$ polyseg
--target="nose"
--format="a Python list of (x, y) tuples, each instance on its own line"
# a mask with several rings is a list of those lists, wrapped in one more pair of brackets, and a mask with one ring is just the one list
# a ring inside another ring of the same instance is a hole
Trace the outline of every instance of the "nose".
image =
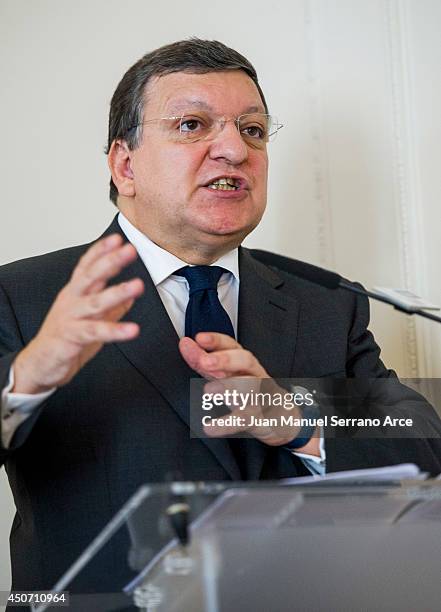
[(248, 148), (237, 128), (236, 123), (232, 120), (223, 122), (218, 128), (216, 135), (211, 141), (209, 154), (211, 159), (220, 160), (232, 165), (239, 165), (245, 161), (248, 157)]

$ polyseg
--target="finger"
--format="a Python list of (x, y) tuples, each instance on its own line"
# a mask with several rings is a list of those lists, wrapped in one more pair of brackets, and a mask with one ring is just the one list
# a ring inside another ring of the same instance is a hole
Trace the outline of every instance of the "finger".
[(189, 366), (194, 370), (201, 374), (199, 364), (201, 358), (205, 353), (204, 349), (203, 349), (192, 339), (188, 337), (182, 337), (179, 342), (179, 349), (182, 356)]
[(236, 410), (231, 413), (230, 417), (232, 417), (228, 425), (222, 424), (223, 417), (211, 420), (209, 425), (204, 425), (203, 429), (205, 434), (211, 437), (230, 437), (241, 433), (250, 435), (269, 445), (280, 446), (287, 443), (298, 435), (299, 428), (283, 425), (271, 425), (267, 424), (268, 419), (265, 419), (259, 411), (248, 409), (243, 410), (245, 411)]
[(220, 380), (214, 380), (205, 384), (204, 389), (205, 393), (222, 393), (227, 390), (232, 391), (236, 391), (240, 393), (246, 393), (252, 391), (257, 392), (261, 392), (267, 395), (271, 395), (276, 394), (283, 397), (287, 393), (287, 390), (279, 386), (275, 380), (266, 376), (265, 377), (245, 376), (227, 376)]
[(137, 255), (136, 249), (129, 242), (124, 245), (105, 253), (87, 266), (83, 264), (76, 266), (69, 285), (71, 290), (77, 295), (85, 295), (91, 292), (92, 289), (96, 291), (98, 284), (99, 289), (111, 278), (117, 275), (123, 268), (136, 259)]
[(233, 436), (236, 434), (248, 432), (249, 429), (247, 424), (245, 424), (245, 418), (240, 415), (237, 420), (238, 424), (226, 426), (217, 424), (217, 419), (212, 419), (209, 425), (203, 425), (204, 432), (207, 436), (214, 437), (227, 437)]
[(240, 344), (236, 340), (230, 336), (216, 332), (200, 332), (196, 335), (195, 340), (198, 345), (208, 351), (231, 349), (238, 348), (242, 348)]
[(225, 372), (229, 375), (240, 376), (253, 376), (263, 378), (269, 376), (256, 358), (250, 351), (241, 348), (239, 349), (233, 349), (218, 351), (200, 356), (200, 366), (209, 373), (220, 370)]
[(135, 300), (134, 299), (130, 299), (111, 310), (106, 313), (104, 317), (104, 320), (116, 322), (120, 320), (123, 316), (129, 312), (133, 305)]
[[(114, 313), (118, 312), (119, 316), (117, 318), (113, 316), (110, 318), (117, 320), (127, 312), (127, 305), (132, 305), (134, 300), (142, 294), (144, 290), (144, 282), (140, 279), (132, 279), (131, 281), (110, 287), (100, 292), (86, 296), (78, 300), (77, 306), (73, 314), (77, 318), (97, 318), (110, 312)], [(122, 305), (122, 309), (118, 308)]]
[(227, 375), (224, 371), (212, 369), (210, 372), (202, 366), (202, 358), (207, 355), (206, 351), (199, 346), (194, 340), (188, 337), (183, 337), (179, 343), (179, 349), (183, 358), (189, 366), (204, 378), (220, 378)]
[[(121, 235), (117, 234), (113, 234), (97, 241), (93, 244), (79, 260), (73, 272), (70, 284), (75, 288), (75, 280), (77, 276), (87, 273), (87, 271), (91, 265), (101, 257), (111, 252), (120, 247), (123, 243), (123, 239)], [(96, 283), (96, 290), (99, 291), (104, 287), (104, 283)]]
[(214, 394), (219, 393), (224, 393), (225, 391), (230, 389), (229, 382), (228, 384), (229, 378), (224, 378), (226, 379), (215, 380), (208, 382), (204, 385), (204, 393)]
[(84, 268), (88, 267), (100, 257), (120, 246), (123, 241), (122, 236), (118, 234), (112, 234), (95, 242), (85, 253), (78, 262), (77, 267)]
[(204, 392), (213, 394), (218, 393), (224, 393), (229, 390), (230, 395), (238, 396), (239, 395), (244, 396), (247, 394), (260, 392), (261, 388), (262, 379), (257, 377), (251, 376), (231, 377), (229, 376), (224, 378), (210, 381), (204, 385)]
[(240, 433), (246, 433), (256, 437), (266, 436), (271, 432), (271, 428), (266, 426), (257, 426), (253, 425), (254, 419), (262, 416), (261, 412), (250, 407), (242, 409), (238, 408), (232, 411), (229, 416), (229, 425), (222, 424), (226, 416), (211, 419), (210, 424), (204, 426), (204, 432), (209, 435), (215, 437), (233, 436)]
[(133, 339), (139, 335), (140, 329), (136, 323), (130, 322), (113, 322), (97, 320), (83, 320), (78, 322), (73, 327), (69, 335), (68, 340), (74, 343), (79, 344), (84, 346), (95, 343), (107, 343), (111, 342), (129, 340)]

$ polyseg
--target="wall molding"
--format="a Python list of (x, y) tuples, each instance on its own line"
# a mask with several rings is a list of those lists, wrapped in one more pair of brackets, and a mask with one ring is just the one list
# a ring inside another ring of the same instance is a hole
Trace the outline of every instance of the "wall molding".
[[(424, 280), (424, 257), (421, 253), (423, 245), (421, 191), (419, 187), (419, 170), (415, 146), (415, 117), (412, 98), (411, 53), (409, 38), (407, 7), (406, 0), (385, 0), (385, 23), (391, 87), (391, 105), (393, 136), (393, 165), (395, 202), (398, 223), (397, 227), (400, 252), (401, 283), (405, 288), (426, 295), (426, 284)], [(403, 324), (403, 343), (406, 353), (406, 377), (428, 377), (427, 365), (428, 361), (426, 351), (429, 345), (425, 340), (425, 326), (411, 317), (405, 317)]]
[(329, 159), (327, 147), (322, 105), (323, 96), (320, 75), (320, 60), (319, 27), (318, 8), (315, 0), (304, 0), (304, 20), (306, 43), (307, 64), (306, 71), (308, 87), (311, 152), (311, 170), (313, 182), (313, 197), (316, 214), (316, 236), (319, 264), (325, 267), (335, 268), (335, 261), (333, 245), (332, 214), (329, 195), (330, 191), (329, 184)]

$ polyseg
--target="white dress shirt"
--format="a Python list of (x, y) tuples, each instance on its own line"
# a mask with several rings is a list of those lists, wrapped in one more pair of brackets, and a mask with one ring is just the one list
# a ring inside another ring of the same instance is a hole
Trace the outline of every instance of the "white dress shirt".
[[(185, 313), (189, 297), (188, 281), (183, 277), (173, 273), (179, 269), (188, 265), (187, 263), (155, 244), (135, 227), (120, 213), (118, 217), (119, 225), (128, 239), (135, 247), (150, 275), (180, 339), (185, 335)], [(231, 319), (234, 331), (237, 338), (238, 299), (239, 295), (239, 277), (238, 248), (219, 258), (213, 265), (224, 267), (229, 273), (222, 274), (218, 284), (218, 292), (219, 300)]]
[[(130, 223), (123, 214), (119, 213), (118, 222), (129, 242), (133, 244), (150, 275), (179, 338), (185, 336), (185, 313), (188, 301), (189, 290), (187, 281), (184, 277), (174, 274), (178, 269), (184, 267), (187, 263), (157, 245)], [(55, 389), (36, 395), (11, 393), (14, 383), (14, 374), (11, 368), (8, 384), (3, 390), (1, 396), (2, 436), (3, 445), (7, 448), (17, 427), (44, 401), (55, 391)], [(223, 273), (218, 284), (218, 295), (222, 305), (230, 317), (237, 338), (237, 331), (239, 290), (239, 274), (238, 249), (234, 249), (211, 264), (223, 267), (227, 272)], [(313, 474), (323, 474), (325, 470), (325, 453), (322, 435), (320, 444), (321, 458), (293, 451)]]

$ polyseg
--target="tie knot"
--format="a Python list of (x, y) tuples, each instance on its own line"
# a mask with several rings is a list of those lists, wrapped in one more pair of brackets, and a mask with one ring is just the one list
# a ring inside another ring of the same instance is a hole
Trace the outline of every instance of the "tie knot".
[(174, 273), (184, 277), (187, 279), (189, 286), (189, 294), (191, 295), (197, 291), (210, 290), (217, 290), (217, 286), (220, 278), (226, 270), (219, 266), (207, 266), (202, 265), (198, 266), (185, 266)]

